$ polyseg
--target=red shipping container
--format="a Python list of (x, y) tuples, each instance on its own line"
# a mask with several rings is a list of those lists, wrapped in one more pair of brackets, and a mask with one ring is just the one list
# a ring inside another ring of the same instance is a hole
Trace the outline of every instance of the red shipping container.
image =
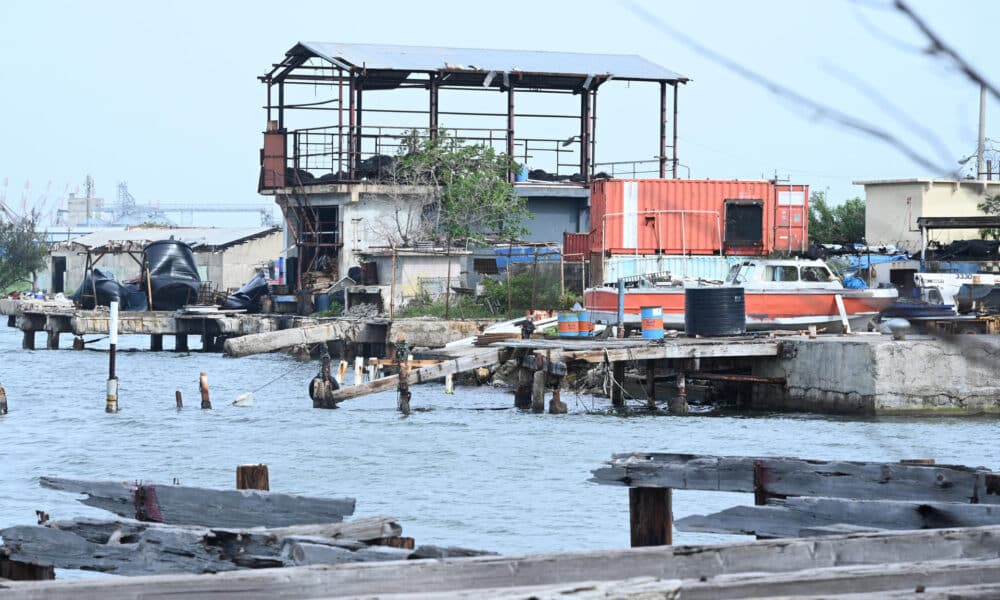
[[(593, 183), (591, 189), (591, 252), (607, 254), (768, 254), (775, 250), (796, 250), (807, 237), (807, 204), (808, 186), (777, 186), (765, 181), (645, 179), (641, 180), (606, 180)], [(785, 202), (782, 213), (777, 212), (779, 196)], [(778, 228), (777, 223), (783, 218), (789, 223)]]
[(564, 260), (581, 262), (587, 259), (587, 255), (590, 253), (589, 246), (589, 234), (585, 233), (580, 233), (564, 232), (563, 249), (563, 254)]

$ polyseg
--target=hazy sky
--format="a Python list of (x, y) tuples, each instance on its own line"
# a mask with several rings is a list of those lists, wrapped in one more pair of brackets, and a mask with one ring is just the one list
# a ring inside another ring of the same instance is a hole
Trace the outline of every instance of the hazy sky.
[[(25, 182), (30, 181), (30, 201), (35, 204), (51, 180), (52, 198), (79, 187), (89, 172), (96, 179), (98, 196), (114, 197), (117, 182), (124, 179), (139, 202), (257, 202), (258, 151), (265, 122), (263, 86), (255, 79), (299, 40), (640, 54), (693, 80), (681, 90), (679, 156), (693, 177), (754, 179), (777, 174), (828, 192), (835, 201), (864, 193), (850, 181), (857, 179), (939, 176), (884, 144), (823, 119), (746, 81), (658, 28), (626, 3), (606, 2), (371, 2), (58, 2), (0, 2), (0, 112), (4, 119), (0, 144), (0, 188), (8, 177), (7, 202), (17, 209)], [(979, 90), (946, 61), (924, 53), (925, 39), (884, 0), (708, 1), (639, 3), (643, 8), (705, 46), (800, 93), (888, 130), (947, 171), (976, 149)], [(598, 161), (648, 159), (656, 153), (657, 91), (652, 85), (606, 93), (599, 102)], [(992, 41), (1000, 15), (999, 2), (911, 0), (913, 8), (989, 79), (1000, 84)], [(989, 119), (1000, 119), (996, 102), (990, 99)]]

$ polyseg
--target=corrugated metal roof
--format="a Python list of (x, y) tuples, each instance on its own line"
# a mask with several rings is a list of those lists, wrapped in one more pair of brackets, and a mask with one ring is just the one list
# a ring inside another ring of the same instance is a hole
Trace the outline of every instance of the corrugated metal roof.
[(300, 47), (323, 59), (339, 66), (382, 70), (421, 71), (457, 71), (540, 74), (574, 76), (612, 76), (617, 79), (667, 81), (687, 81), (687, 78), (637, 55), (598, 54), (561, 52), (411, 46), (372, 44), (354, 44), (323, 42), (301, 42), (289, 54), (297, 54)]
[(99, 248), (115, 242), (151, 242), (172, 238), (187, 243), (195, 249), (202, 247), (224, 247), (280, 229), (271, 227), (215, 228), (142, 228), (127, 228), (98, 230), (63, 243), (83, 246), (89, 248)]

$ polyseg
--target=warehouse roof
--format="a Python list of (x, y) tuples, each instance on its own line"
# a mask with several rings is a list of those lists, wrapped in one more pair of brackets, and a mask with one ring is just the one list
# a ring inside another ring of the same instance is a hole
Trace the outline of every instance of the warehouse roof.
[(173, 239), (185, 242), (196, 250), (209, 250), (222, 249), (276, 232), (281, 228), (269, 227), (217, 228), (205, 227), (178, 228), (170, 227), (127, 227), (123, 228), (98, 230), (65, 242), (56, 243), (57, 248), (83, 247), (92, 250), (96, 249), (127, 246), (131, 248), (154, 241)]

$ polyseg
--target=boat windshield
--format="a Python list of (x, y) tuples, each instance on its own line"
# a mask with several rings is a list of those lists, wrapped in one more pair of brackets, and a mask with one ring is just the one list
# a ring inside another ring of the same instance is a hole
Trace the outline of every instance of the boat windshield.
[(801, 267), (801, 281), (820, 282), (831, 282), (837, 280), (834, 276), (825, 265), (818, 266), (805, 266)]
[(734, 285), (744, 283), (752, 279), (756, 264), (747, 262), (745, 263), (737, 264), (732, 266), (726, 278), (726, 283)]

